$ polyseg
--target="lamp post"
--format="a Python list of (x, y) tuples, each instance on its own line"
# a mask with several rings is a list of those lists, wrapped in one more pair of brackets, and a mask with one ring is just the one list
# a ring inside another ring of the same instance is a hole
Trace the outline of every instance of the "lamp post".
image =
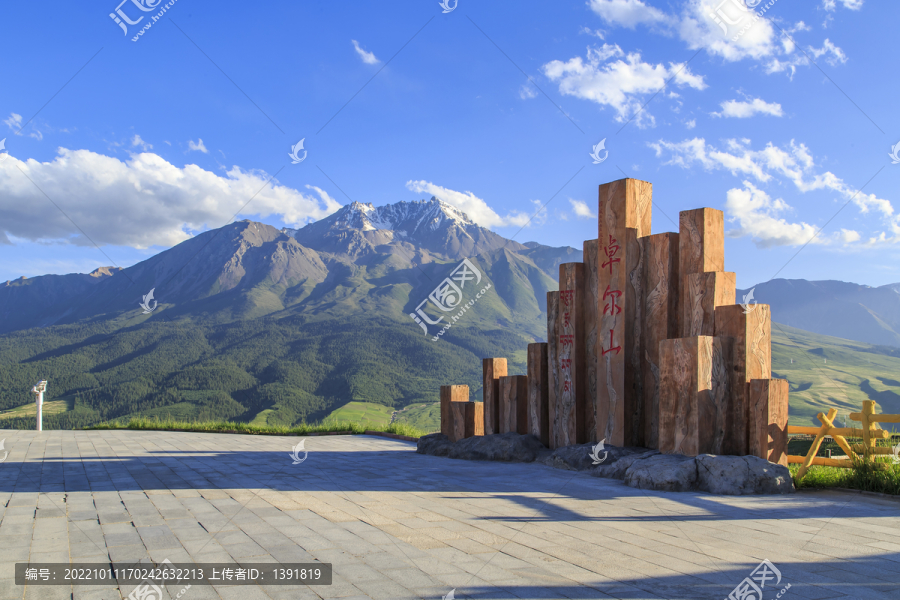
[(42, 431), (42, 411), (43, 397), (47, 387), (47, 380), (41, 380), (33, 387), (32, 391), (35, 395), (36, 401), (36, 431)]

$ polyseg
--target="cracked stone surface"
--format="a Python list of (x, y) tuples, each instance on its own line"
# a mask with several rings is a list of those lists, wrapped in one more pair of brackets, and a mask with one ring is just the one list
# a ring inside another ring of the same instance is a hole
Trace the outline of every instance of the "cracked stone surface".
[[(334, 565), (332, 586), (193, 586), (180, 600), (224, 599), (440, 599), (455, 589), (455, 598), (515, 598), (724, 599), (766, 558), (780, 570), (781, 582), (764, 587), (764, 600), (770, 600), (789, 583), (783, 598), (892, 600), (900, 597), (900, 502), (838, 492), (727, 496), (695, 491), (675, 493), (629, 487), (619, 480), (593, 476), (596, 469), (661, 459), (635, 454), (583, 471), (553, 468), (536, 460), (529, 463), (453, 460), (416, 453), (414, 443), (369, 436), (306, 437), (307, 460), (294, 466), (289, 455), (298, 437), (131, 431), (1, 431), (9, 456), (0, 466), (0, 599), (114, 600), (129, 596), (134, 586), (17, 587), (13, 580), (16, 562), (128, 562), (140, 560), (194, 562), (328, 562)], [(182, 588), (163, 588), (163, 599), (176, 598)]]

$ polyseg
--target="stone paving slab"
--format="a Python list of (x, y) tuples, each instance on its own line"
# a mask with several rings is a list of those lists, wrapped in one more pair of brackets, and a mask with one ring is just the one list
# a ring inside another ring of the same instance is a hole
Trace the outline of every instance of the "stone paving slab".
[(193, 562), (330, 562), (335, 567), (332, 586), (166, 586), (161, 600), (252, 599), (441, 599), (454, 589), (456, 598), (723, 599), (766, 558), (781, 571), (781, 583), (767, 583), (762, 598), (769, 600), (789, 584), (781, 599), (900, 599), (900, 501), (836, 492), (801, 493), (785, 496), (734, 497), (636, 490), (618, 482), (539, 465), (464, 461), (415, 454), (415, 443), (370, 436), (320, 436), (306, 439), (307, 460), (294, 466), (289, 455), (297, 437), (129, 431), (0, 431), (10, 456), (0, 465), (0, 600), (32, 598), (102, 600), (126, 599), (135, 586), (15, 586), (15, 562)]

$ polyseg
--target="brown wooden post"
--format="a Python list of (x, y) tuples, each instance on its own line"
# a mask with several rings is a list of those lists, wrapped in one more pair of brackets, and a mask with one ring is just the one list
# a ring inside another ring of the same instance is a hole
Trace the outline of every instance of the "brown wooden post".
[(483, 358), (483, 375), (484, 435), (499, 433), (499, 378), (507, 375), (507, 358)]
[(527, 431), (538, 438), (544, 446), (550, 447), (549, 426), (549, 398), (548, 375), (548, 343), (533, 343), (528, 345), (527, 366), (528, 400), (527, 423)]
[(837, 414), (837, 409), (831, 408), (827, 415), (827, 420), (822, 418), (824, 413), (818, 413), (820, 421), (822, 424), (809, 450), (809, 451), (797, 473), (796, 477), (798, 481), (803, 478), (815, 459), (816, 455), (827, 432), (832, 429), (833, 421)]
[(870, 418), (875, 414), (875, 401), (865, 400), (862, 404), (861, 419), (863, 435), (864, 454), (868, 457), (874, 456), (874, 449), (876, 446), (876, 439), (873, 432), (876, 428), (875, 422)]
[(483, 412), (484, 402), (466, 402), (465, 427), (465, 437), (484, 436), (484, 417)]
[(598, 338), (597, 334), (599, 322), (598, 299), (598, 240), (586, 240), (583, 244), (583, 259), (585, 284), (582, 304), (584, 340), (585, 345), (584, 360), (586, 373), (585, 382), (586, 387), (583, 419), (585, 434), (588, 442), (595, 444), (599, 441), (597, 437), (596, 414), (599, 393), (597, 376)]
[(506, 433), (513, 432), (523, 434), (527, 434), (527, 409), (528, 397), (527, 376), (518, 375), (500, 377), (500, 433)]
[(685, 296), (687, 285), (687, 276), (696, 273), (724, 271), (724, 213), (711, 207), (680, 212), (679, 241), (679, 303), (681, 310), (678, 329), (681, 337), (689, 337), (687, 326), (684, 319), (684, 307), (688, 305)]
[(788, 401), (789, 385), (787, 379), (752, 379), (750, 384), (749, 454), (780, 464), (787, 466), (787, 447)]
[(643, 410), (644, 446), (656, 450), (659, 446), (659, 397), (660, 375), (659, 343), (663, 340), (678, 337), (677, 327), (679, 247), (678, 234), (670, 232), (641, 237), (644, 246), (643, 305), (644, 322), (641, 344), (643, 355), (642, 369), (644, 380), (643, 393), (644, 403)]
[(557, 351), (559, 303), (559, 292), (547, 292), (548, 332), (548, 425), (550, 449), (555, 449), (561, 446), (557, 433), (558, 403), (557, 391), (560, 377), (558, 355)]
[(465, 438), (466, 408), (471, 402), (451, 402), (450, 406), (451, 428), (448, 436), (451, 442), (456, 442)]
[(458, 403), (464, 403), (469, 401), (469, 389), (467, 385), (445, 385), (440, 387), (441, 428), (441, 433), (452, 438), (453, 419), (451, 413), (451, 404)]
[(660, 344), (660, 360), (661, 364), (659, 450), (665, 453), (673, 453), (695, 456), (702, 453), (719, 453), (724, 441), (725, 425), (729, 411), (728, 377), (727, 368), (731, 346), (731, 340), (707, 336), (663, 340)]
[(720, 306), (733, 305), (736, 292), (736, 275), (732, 272), (703, 272), (684, 275), (685, 289), (682, 298), (685, 302), (682, 306), (682, 322), (684, 326), (681, 337), (704, 336), (710, 336), (715, 335), (715, 309)]
[[(730, 443), (729, 437), (733, 411), (732, 404), (733, 399), (731, 371), (733, 364), (734, 338), (714, 336), (706, 338), (711, 340), (711, 359), (708, 367), (710, 375), (709, 392), (700, 394), (698, 402), (700, 403), (699, 424), (700, 452), (718, 455), (724, 454)], [(707, 368), (704, 363), (703, 368)]]
[(635, 426), (635, 419), (640, 419), (642, 377), (640, 371), (640, 349), (641, 327), (640, 309), (643, 265), (642, 246), (636, 239), (650, 234), (652, 184), (631, 178), (600, 185), (598, 213), (598, 313), (600, 317), (598, 329), (598, 358), (597, 377), (599, 390), (597, 412), (597, 438), (606, 440), (611, 445), (621, 446), (633, 444), (639, 427)]
[(750, 449), (749, 440), (750, 381), (754, 379), (769, 379), (771, 375), (771, 311), (769, 305), (753, 304), (745, 308), (740, 305), (720, 306), (715, 308), (715, 331), (717, 336), (726, 336), (734, 339), (733, 369), (731, 369), (732, 411), (729, 428), (728, 443), (725, 449), (725, 454), (740, 455), (754, 454)]
[(584, 271), (582, 263), (563, 263), (559, 267), (560, 300), (558, 318), (557, 354), (559, 363), (559, 376), (556, 393), (557, 403), (556, 426), (560, 429), (556, 432), (561, 446), (566, 446), (586, 442), (587, 438), (584, 431), (584, 421), (586, 385), (584, 357), (585, 346), (583, 324)]

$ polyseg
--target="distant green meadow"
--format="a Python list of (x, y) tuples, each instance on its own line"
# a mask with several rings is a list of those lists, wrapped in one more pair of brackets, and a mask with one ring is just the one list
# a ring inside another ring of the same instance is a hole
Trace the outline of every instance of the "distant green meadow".
[(339, 433), (362, 434), (368, 431), (375, 431), (417, 438), (426, 435), (423, 431), (403, 423), (386, 425), (363, 422), (328, 420), (314, 424), (303, 424), (295, 426), (283, 426), (255, 425), (247, 423), (224, 421), (186, 421), (133, 418), (128, 420), (104, 422), (85, 428), (91, 430), (111, 430), (115, 429), (228, 433), (286, 435), (306, 435), (320, 433)]

